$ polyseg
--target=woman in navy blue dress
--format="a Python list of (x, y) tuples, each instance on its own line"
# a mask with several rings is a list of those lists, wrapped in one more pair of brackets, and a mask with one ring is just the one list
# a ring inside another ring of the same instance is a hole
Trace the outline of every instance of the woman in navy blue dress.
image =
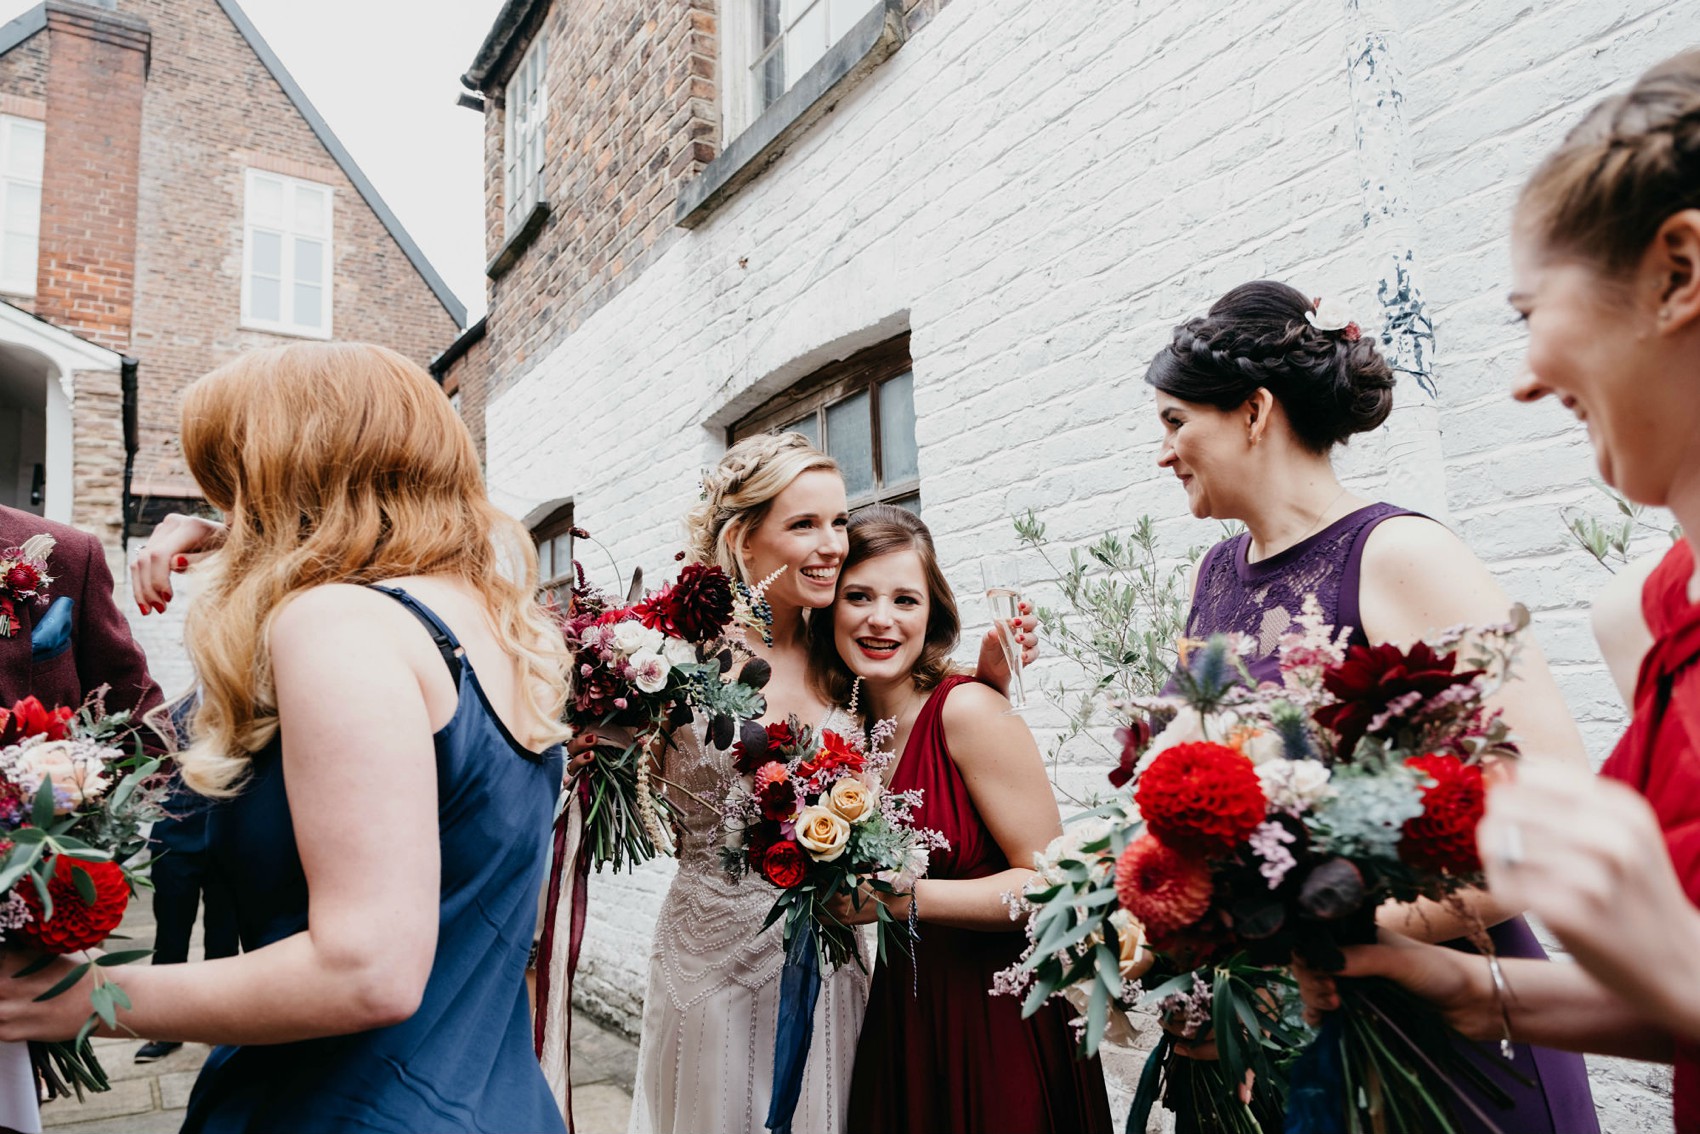
[[(209, 821), (209, 857), (234, 891), (244, 955), (201, 963), (124, 969), (119, 975), (132, 1003), (119, 1024), (149, 1038), (219, 1044), (193, 1089), (185, 1131), (562, 1131), (565, 1125), (532, 1052), (524, 973), (562, 760), (565, 651), (533, 597), (535, 559), (524, 531), (487, 503), (472, 443), (441, 392), (420, 368), (382, 347), (300, 343), (244, 356), (198, 381), (186, 394), (181, 438), (190, 470), (229, 524), (208, 585), (190, 611), (187, 639), (204, 695), (181, 766), (191, 788), (222, 799)], [(63, 961), (34, 976), (0, 980), (0, 1031), (41, 1039), (71, 1038), (89, 1010), (86, 986), (37, 1005), (32, 1000), (69, 969)]]

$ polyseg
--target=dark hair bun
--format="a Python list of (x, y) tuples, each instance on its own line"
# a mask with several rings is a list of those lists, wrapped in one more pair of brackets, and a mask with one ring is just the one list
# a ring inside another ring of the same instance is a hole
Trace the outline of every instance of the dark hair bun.
[(1321, 453), (1357, 434), (1379, 427), (1391, 412), (1395, 377), (1371, 338), (1318, 329), (1305, 318), (1315, 304), (1297, 289), (1274, 281), (1259, 281), (1235, 287), (1218, 300), (1204, 317), (1192, 319), (1176, 327), (1171, 344), (1156, 356), (1146, 374), (1146, 382), (1174, 397), (1227, 410), (1243, 405), (1258, 388), (1267, 388), (1281, 404), (1302, 445)]

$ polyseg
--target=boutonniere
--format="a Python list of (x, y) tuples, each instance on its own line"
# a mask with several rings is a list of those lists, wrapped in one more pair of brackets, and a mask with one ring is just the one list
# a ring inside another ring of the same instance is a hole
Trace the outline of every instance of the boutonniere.
[(45, 602), (47, 588), (54, 580), (47, 570), (47, 559), (54, 549), (55, 541), (51, 536), (40, 534), (30, 538), (22, 546), (0, 550), (0, 638), (9, 638), (16, 633), (18, 622), (16, 607), (19, 602)]

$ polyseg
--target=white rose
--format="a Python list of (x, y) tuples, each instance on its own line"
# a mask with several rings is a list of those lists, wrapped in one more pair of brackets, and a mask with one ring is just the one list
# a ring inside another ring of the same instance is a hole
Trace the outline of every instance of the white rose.
[(1271, 809), (1295, 813), (1302, 812), (1333, 795), (1329, 767), (1315, 760), (1300, 760), (1274, 759), (1258, 766), (1257, 773)]
[(1334, 332), (1343, 330), (1355, 321), (1344, 301), (1332, 298), (1319, 300), (1314, 310), (1306, 313), (1306, 319), (1316, 329), (1326, 332)]
[(697, 650), (694, 645), (681, 639), (673, 638), (667, 638), (663, 644), (662, 654), (672, 666), (676, 666), (695, 663), (697, 659)]
[(1255, 765), (1260, 766), (1268, 762), (1283, 758), (1286, 745), (1277, 731), (1262, 722), (1247, 721), (1235, 724), (1228, 734), (1228, 743), (1239, 750)]
[(659, 654), (663, 651), (666, 639), (665, 635), (659, 630), (644, 627), (640, 649)]
[(649, 632), (640, 622), (633, 620), (616, 623), (613, 629), (612, 636), (614, 648), (619, 652), (626, 655), (632, 655), (643, 649)]
[(666, 658), (657, 653), (642, 649), (627, 659), (632, 682), (644, 693), (653, 693), (658, 692), (665, 687), (672, 667)]
[(56, 814), (63, 815), (99, 798), (109, 786), (98, 748), (85, 741), (67, 740), (35, 740), (31, 738), (17, 748), (13, 768), (16, 778), (31, 797), (45, 778), (53, 783)]

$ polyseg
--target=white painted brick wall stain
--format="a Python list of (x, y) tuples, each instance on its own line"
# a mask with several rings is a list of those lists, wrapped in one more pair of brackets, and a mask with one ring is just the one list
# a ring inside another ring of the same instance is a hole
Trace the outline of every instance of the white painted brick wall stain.
[[(723, 425), (816, 364), (910, 327), (925, 511), (950, 576), (971, 594), (977, 556), (1012, 545), (1008, 515), (1032, 506), (1062, 541), (1081, 541), (1152, 512), (1172, 552), (1216, 539), (1216, 527), (1189, 519), (1179, 487), (1153, 467), (1159, 432), (1140, 374), (1172, 325), (1238, 282), (1270, 275), (1371, 310), (1376, 251), (1363, 240), (1339, 0), (1141, 3), (1083, 0), (1065, 7), (1011, 0), (951, 4), (785, 157), (659, 260), (490, 406), (488, 453), (493, 488), (529, 501), (573, 496), (579, 522), (652, 577), (669, 567), (700, 470), (722, 451)], [(1604, 573), (1564, 536), (1557, 509), (1577, 501), (1596, 509), (1586, 442), (1560, 409), (1516, 407), (1505, 394), (1521, 366), (1523, 338), (1508, 309), (1507, 215), (1521, 179), (1589, 103), (1663, 56), (1700, 41), (1700, 7), (1648, 0), (1579, 0), (1536, 7), (1506, 0), (1402, 3), (1399, 60), (1415, 162), (1412, 211), (1437, 338), (1447, 501), (1454, 526), (1537, 615), (1537, 629), (1597, 761), (1607, 752), (1624, 716), (1590, 641), (1584, 607)], [(647, 945), (670, 870), (657, 864), (629, 876), (596, 876), (580, 986), (584, 1007), (635, 1029), (645, 980)], [(1667, 1075), (1648, 1067), (1601, 1060), (1594, 1077), (1603, 1123), (1612, 1132), (1668, 1130)], [(1341, 455), (1341, 470), (1363, 491), (1401, 497), (1380, 468), (1386, 439), (1369, 436)], [(1070, 784), (1100, 783), (1101, 767), (1064, 769)], [(1041, 733), (1056, 726), (1055, 713), (1030, 714)], [(589, 553), (586, 566), (607, 582), (608, 565)]]

